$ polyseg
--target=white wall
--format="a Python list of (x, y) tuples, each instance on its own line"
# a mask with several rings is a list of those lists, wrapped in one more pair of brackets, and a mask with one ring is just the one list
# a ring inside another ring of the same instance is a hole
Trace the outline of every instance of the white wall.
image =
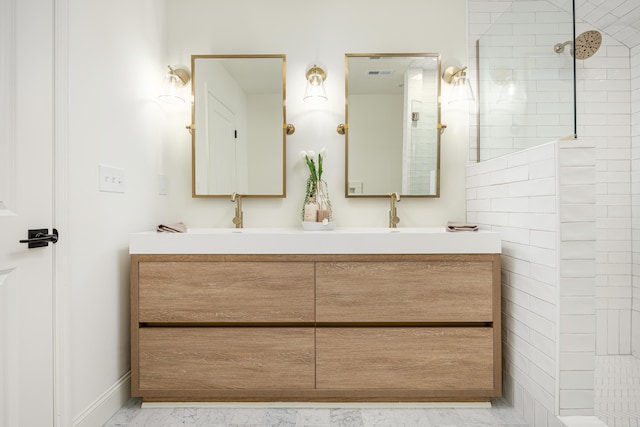
[[(69, 0), (69, 118), (69, 230), (61, 230), (67, 240), (69, 249), (69, 323), (68, 327), (69, 407), (74, 425), (91, 426), (101, 425), (130, 395), (126, 375), (130, 368), (129, 347), (129, 272), (128, 233), (148, 229), (167, 216), (163, 214), (166, 202), (158, 196), (157, 175), (161, 169), (163, 145), (163, 113), (156, 100), (165, 65), (162, 56), (162, 48), (164, 17), (162, 4), (154, 0), (127, 1), (121, 0), (99, 0), (93, 1)], [(125, 169), (126, 193), (98, 192), (98, 164), (106, 164)]]
[(632, 318), (632, 354), (640, 358), (640, 47), (635, 47), (631, 52), (631, 90), (632, 150), (632, 164), (631, 168), (633, 239), (633, 295)]
[[(248, 199), (243, 202), (245, 226), (299, 226), (299, 215), (305, 192), (306, 168), (299, 158), (299, 151), (328, 149), (324, 176), (328, 184), (334, 215), (339, 226), (387, 226), (389, 201), (381, 199), (344, 199), (344, 137), (336, 133), (336, 126), (344, 121), (344, 53), (441, 52), (444, 65), (466, 65), (466, 43), (465, 0), (447, 2), (406, 0), (376, 7), (364, 0), (346, 2), (330, 0), (312, 8), (306, 3), (281, 0), (266, 2), (235, 1), (231, 2), (214, 2), (203, 0), (168, 0), (168, 63), (189, 64), (191, 54), (231, 54), (274, 53), (287, 55), (287, 122), (295, 124), (296, 133), (287, 138), (287, 197), (283, 199)], [(404, 199), (398, 208), (402, 226), (442, 225), (448, 220), (465, 220), (464, 175), (468, 117), (466, 108), (450, 108), (444, 101), (448, 96), (448, 87), (444, 87), (442, 120), (448, 127), (442, 139), (442, 162), (441, 199)], [(187, 106), (170, 117), (169, 143), (163, 162), (170, 179), (170, 195), (174, 208), (166, 220), (181, 219), (189, 226), (230, 227), (234, 206), (226, 199), (191, 199), (191, 177), (190, 136), (183, 127), (190, 122), (190, 111)], [(318, 106), (302, 102), (305, 85), (305, 70), (316, 62), (328, 72), (325, 84), (329, 102)]]
[(282, 94), (257, 94), (249, 95), (248, 107), (247, 132), (248, 170), (253, 172), (248, 174), (248, 188), (253, 192), (260, 194), (273, 194), (275, 189), (282, 189), (282, 180), (270, 172), (283, 169), (282, 151), (275, 153), (271, 144), (265, 143), (274, 141), (281, 145), (282, 137), (281, 129), (272, 125), (279, 122), (282, 103)]
[[(349, 100), (350, 111), (349, 116), (349, 144), (351, 153), (367, 153), (367, 162), (363, 162), (352, 154), (349, 158), (349, 175), (353, 181), (362, 182), (363, 192), (371, 194), (386, 194), (396, 192), (401, 192), (402, 186), (403, 144), (402, 138), (403, 132), (404, 95), (383, 94), (357, 95), (353, 94)], [(376, 123), (376, 126), (368, 126), (369, 123)], [(393, 178), (388, 180), (387, 173)], [(384, 174), (379, 172), (385, 170)]]

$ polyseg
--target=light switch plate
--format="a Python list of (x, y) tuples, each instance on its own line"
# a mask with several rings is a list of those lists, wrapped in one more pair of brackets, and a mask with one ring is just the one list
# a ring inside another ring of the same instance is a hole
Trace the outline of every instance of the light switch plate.
[(106, 192), (124, 193), (126, 189), (124, 171), (124, 169), (100, 164), (99, 167), (99, 191)]

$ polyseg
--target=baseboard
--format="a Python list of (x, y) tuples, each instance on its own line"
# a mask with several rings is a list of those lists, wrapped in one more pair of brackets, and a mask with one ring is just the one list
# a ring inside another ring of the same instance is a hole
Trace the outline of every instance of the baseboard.
[(141, 408), (213, 408), (256, 409), (272, 408), (281, 409), (289, 409), (293, 408), (300, 409), (366, 409), (411, 409), (434, 408), (444, 408), (448, 409), (457, 408), (463, 408), (484, 409), (493, 407), (491, 402), (450, 402), (142, 402)]
[(602, 421), (598, 418), (594, 416), (563, 416), (557, 418), (567, 427), (607, 427), (607, 424)]
[(124, 375), (113, 385), (76, 417), (73, 420), (73, 427), (90, 427), (101, 426), (116, 412), (125, 404), (130, 397), (130, 392), (131, 374), (130, 371)]

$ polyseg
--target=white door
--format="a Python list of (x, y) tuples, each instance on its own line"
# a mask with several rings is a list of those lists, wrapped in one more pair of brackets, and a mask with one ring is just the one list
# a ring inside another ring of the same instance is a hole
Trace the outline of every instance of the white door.
[(52, 229), (53, 207), (53, 15), (53, 0), (2, 0), (0, 8), (0, 117), (0, 427), (52, 427), (54, 418), (53, 347), (53, 244), (33, 249), (18, 241), (27, 238), (27, 229)]

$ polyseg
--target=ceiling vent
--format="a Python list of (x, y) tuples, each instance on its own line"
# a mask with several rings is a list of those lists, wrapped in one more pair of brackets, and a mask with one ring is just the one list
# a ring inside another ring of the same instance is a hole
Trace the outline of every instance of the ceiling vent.
[(368, 70), (367, 72), (367, 76), (388, 76), (392, 75), (393, 71), (394, 70)]

